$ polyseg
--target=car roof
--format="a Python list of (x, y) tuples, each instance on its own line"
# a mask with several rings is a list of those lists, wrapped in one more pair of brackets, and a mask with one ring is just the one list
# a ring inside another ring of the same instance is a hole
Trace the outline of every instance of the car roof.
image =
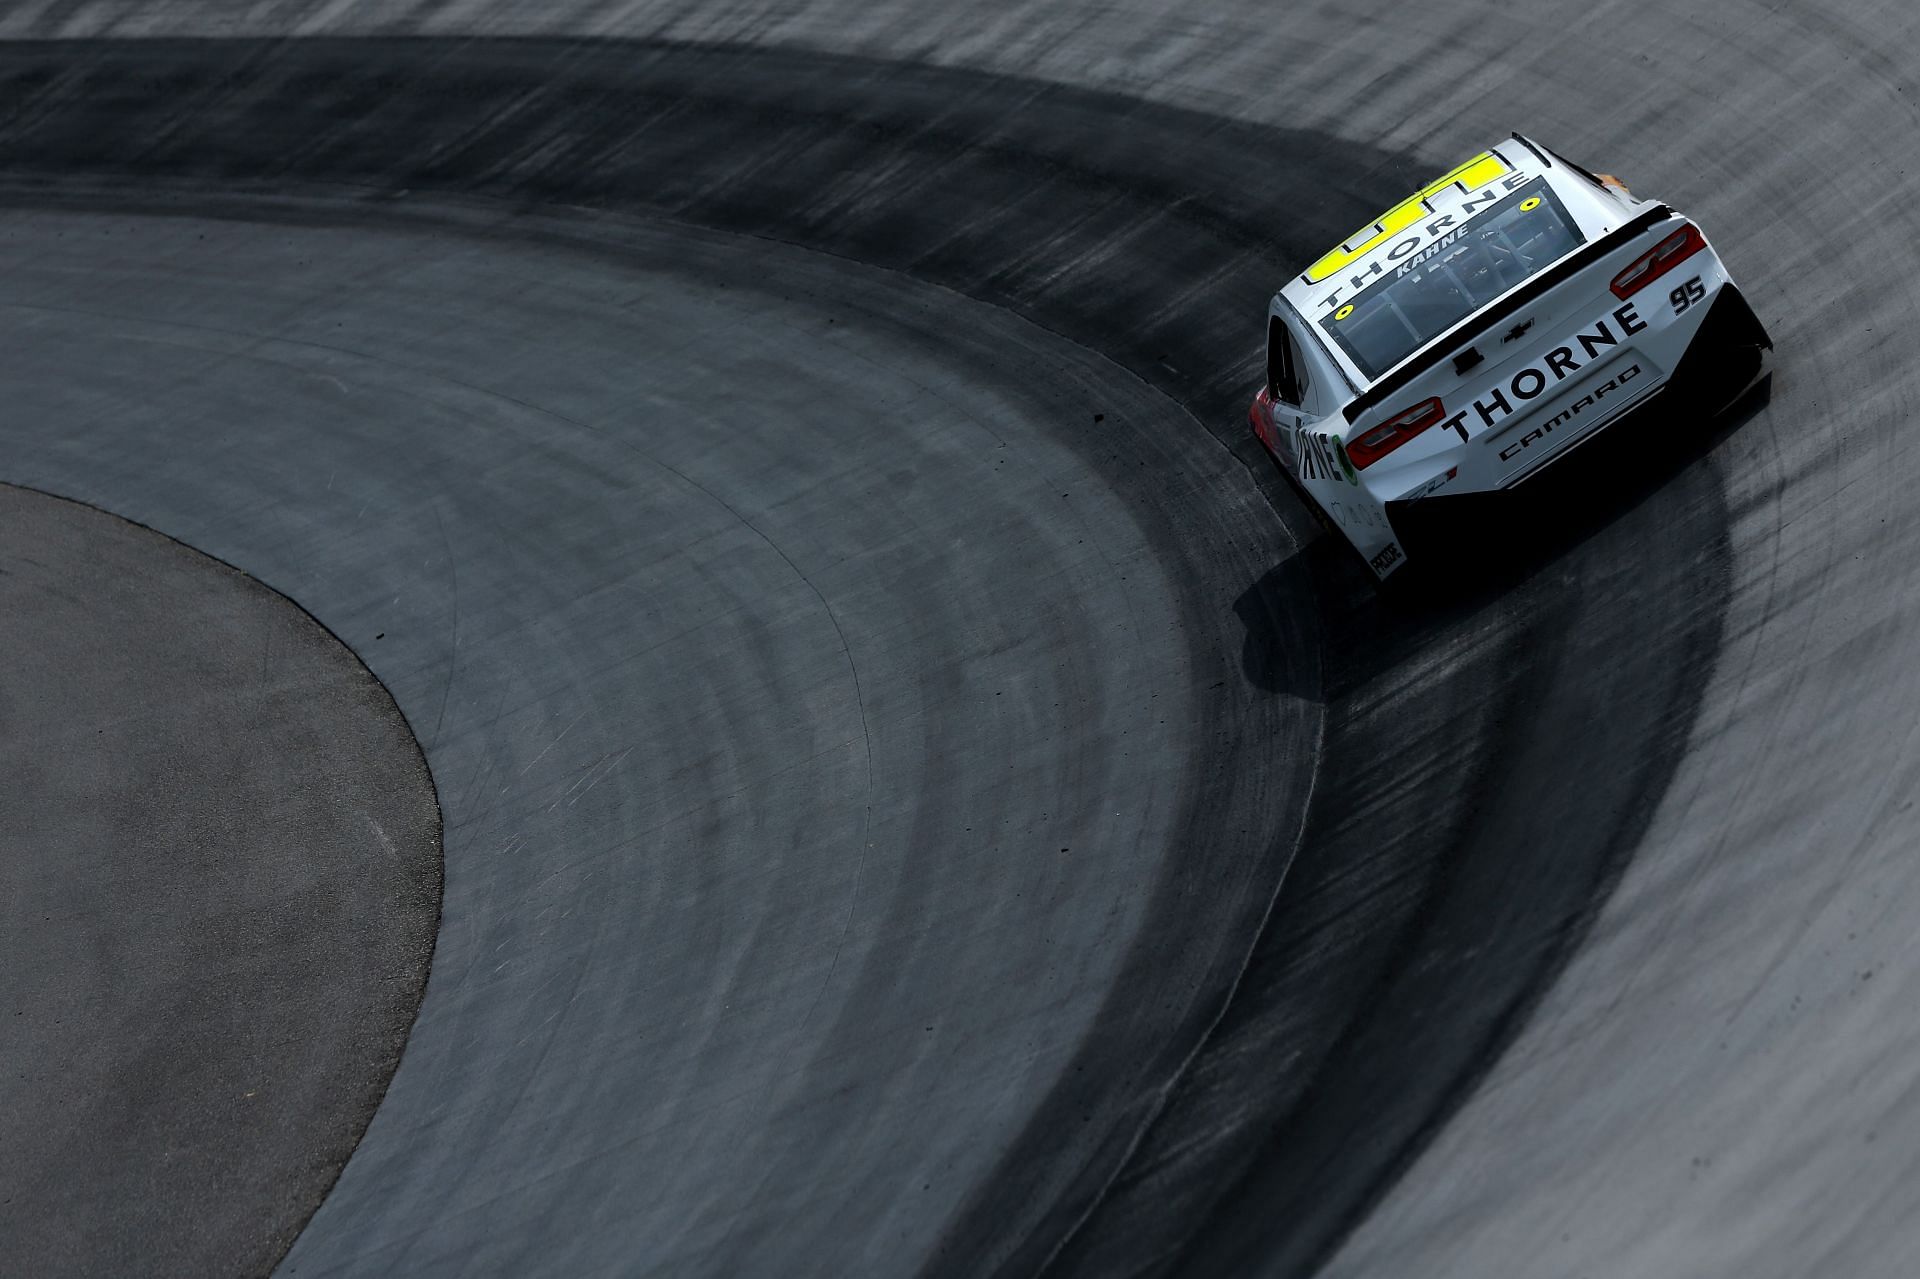
[(1273, 313), (1284, 315), (1288, 309), (1305, 320), (1317, 343), (1333, 357), (1356, 388), (1372, 382), (1337, 347), (1324, 341), (1313, 321), (1337, 307), (1391, 267), (1466, 225), (1499, 202), (1497, 198), (1538, 178), (1546, 178), (1587, 241), (1613, 230), (1648, 202), (1624, 198), (1597, 184), (1589, 174), (1516, 133), (1507, 141), (1481, 152), (1421, 188), (1337, 245), (1288, 281), (1274, 299)]

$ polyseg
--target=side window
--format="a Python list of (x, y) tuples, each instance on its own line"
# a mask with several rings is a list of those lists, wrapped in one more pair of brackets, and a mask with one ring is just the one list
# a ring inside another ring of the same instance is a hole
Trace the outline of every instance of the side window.
[(1278, 317), (1270, 317), (1268, 339), (1268, 389), (1271, 398), (1277, 402), (1298, 406), (1304, 404), (1307, 385), (1307, 373), (1291, 333)]

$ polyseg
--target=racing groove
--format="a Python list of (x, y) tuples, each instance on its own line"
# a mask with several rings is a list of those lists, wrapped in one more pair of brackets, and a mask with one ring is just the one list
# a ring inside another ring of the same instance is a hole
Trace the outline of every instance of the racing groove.
[[(1266, 476), (1240, 414), (1256, 371), (1259, 308), (1282, 275), (1424, 172), (1404, 158), (1087, 92), (824, 56), (644, 45), (513, 42), (187, 42), (12, 46), (0, 61), (12, 114), (0, 143), (10, 173), (45, 177), (40, 202), (112, 205), (115, 182), (167, 180), (186, 210), (237, 186), (268, 196), (313, 182), (654, 213), (728, 233), (769, 237), (880, 266), (1002, 306), (1114, 362), (1071, 397), (1089, 419), (1062, 437), (1138, 509), (1159, 490), (1155, 556), (1199, 555), (1196, 581), (1178, 594), (1177, 623), (1199, 652), (1230, 654), (1186, 741), (1184, 802), (1126, 953), (1069, 1052), (1027, 1084), (1037, 1103), (997, 1158), (936, 1210), (902, 1209), (931, 1269), (1098, 1272), (1262, 1258), (1281, 1270), (1307, 1270), (1362, 1212), (1509, 1036), (1632, 847), (1677, 758), (1717, 642), (1726, 589), (1725, 510), (1705, 464), (1615, 457), (1626, 498), (1561, 514), (1554, 531), (1515, 542), (1497, 527), (1474, 555), (1497, 566), (1433, 607), (1383, 610), (1323, 539), (1294, 555), (1258, 504), (1218, 502), (1244, 479), (1169, 477), (1145, 441), (1154, 432), (1212, 430), (1260, 479), (1296, 535), (1307, 525)], [(410, 1055), (381, 1118), (292, 1259), (300, 1272), (407, 1257), (447, 1266), (642, 1257), (628, 1217), (597, 1195), (608, 1170), (568, 1164), (569, 1139), (535, 1123), (436, 1154), (447, 1116), (482, 1114), (503, 1095), (579, 1124), (623, 1105), (618, 1072), (631, 1043), (609, 1046), (595, 1105), (543, 1110), (548, 1066), (512, 1073), (438, 1049), (473, 1000), (607, 997), (564, 944), (528, 947), (519, 984), (479, 994), (435, 976)], [(821, 1202), (786, 1191), (756, 1198), (711, 1229), (733, 1249), (693, 1254), (711, 1265), (750, 1263)], [(1193, 414), (1127, 414), (1128, 436), (1094, 431), (1103, 383), (1132, 375)], [(1298, 858), (1286, 869), (1300, 816), (1260, 798), (1306, 799), (1299, 700), (1324, 706), (1325, 737)], [(111, 504), (152, 501), (135, 475), (102, 478), (97, 458), (70, 458), (66, 479)], [(509, 1188), (585, 1209), (491, 1220), (473, 1208)], [(449, 839), (449, 902), (463, 870), (515, 850)], [(851, 1004), (842, 1051), (869, 1048), (861, 1023), (898, 991)], [(489, 552), (476, 523), (445, 542), (448, 563)], [(872, 1104), (857, 1090), (814, 1114), (828, 1130)], [(336, 218), (349, 228), (398, 213), (372, 199)], [(444, 457), (410, 457), (402, 440), (393, 462), (452, 474)], [(504, 928), (527, 904), (506, 894), (487, 905)], [(415, 680), (457, 657), (422, 644)], [(228, 559), (248, 554), (246, 523), (227, 522)], [(475, 723), (466, 747), (480, 770), (490, 725)], [(643, 1166), (618, 1184), (669, 1194)], [(868, 1256), (881, 1242), (853, 1229), (842, 1245)], [(993, 352), (980, 350), (967, 376), (992, 379)], [(533, 483), (565, 502), (565, 470)], [(713, 1035), (721, 1023), (694, 1015), (687, 1036)], [(266, 217), (258, 202), (224, 207), (229, 216)]]

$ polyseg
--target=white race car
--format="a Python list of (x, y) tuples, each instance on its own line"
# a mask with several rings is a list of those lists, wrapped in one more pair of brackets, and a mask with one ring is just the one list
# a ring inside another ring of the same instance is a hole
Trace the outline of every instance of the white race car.
[(1422, 189), (1317, 261), (1275, 295), (1268, 310), (1267, 379), (1249, 411), (1254, 431), (1311, 508), (1350, 542), (1380, 581), (1408, 563), (1403, 526), (1409, 505), (1454, 495), (1511, 490), (1643, 405), (1682, 400), (1711, 413), (1733, 401), (1760, 377), (1771, 341), (1700, 230), (1666, 205), (1634, 197), (1617, 179), (1590, 173), (1517, 134)]

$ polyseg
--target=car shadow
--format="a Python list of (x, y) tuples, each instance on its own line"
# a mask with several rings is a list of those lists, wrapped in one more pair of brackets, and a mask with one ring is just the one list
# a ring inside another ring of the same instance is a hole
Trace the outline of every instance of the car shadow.
[(1582, 446), (1577, 455), (1509, 494), (1429, 499), (1395, 515), (1411, 563), (1422, 570), (1404, 583), (1393, 581), (1381, 598), (1383, 615), (1404, 617), (1502, 594), (1563, 562), (1569, 554), (1636, 510), (1689, 469), (1707, 464), (1711, 453), (1771, 403), (1773, 373), (1769, 371), (1735, 401), (1715, 414), (1680, 408), (1653, 408)]
[[(1246, 680), (1261, 691), (1323, 701), (1321, 657), (1317, 646), (1297, 647), (1288, 641), (1301, 633), (1301, 622), (1290, 615), (1303, 601), (1324, 600), (1326, 591), (1340, 589), (1339, 558), (1350, 557), (1333, 538), (1319, 534), (1254, 582), (1235, 599), (1232, 606), (1244, 629), (1241, 667)], [(1303, 509), (1297, 521), (1287, 521), (1298, 528), (1312, 526)], [(1353, 580), (1363, 590), (1372, 592), (1356, 575)]]

